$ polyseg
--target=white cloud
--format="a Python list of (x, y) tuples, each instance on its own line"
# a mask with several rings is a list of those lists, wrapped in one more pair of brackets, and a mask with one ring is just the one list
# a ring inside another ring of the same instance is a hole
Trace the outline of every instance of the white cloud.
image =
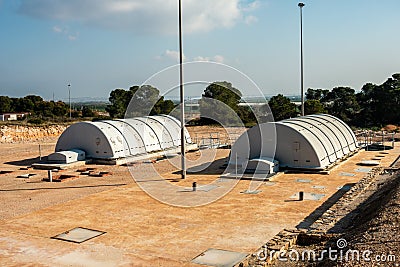
[(254, 16), (250, 15), (246, 17), (245, 18), (245, 23), (248, 25), (250, 25), (258, 21), (258, 18)]
[[(160, 33), (167, 34), (176, 33), (177, 25), (177, 19), (178, 1), (174, 0), (70, 0), (22, 0), (19, 8), (19, 12), (28, 16), (45, 19), (59, 20), (65, 22), (72, 21), (94, 26), (112, 29), (127, 30), (144, 33)], [(186, 0), (182, 2), (184, 33), (205, 32), (218, 28), (230, 28), (241, 22), (246, 22), (246, 18), (257, 8), (259, 4), (258, 0)]]
[(219, 55), (215, 55), (217, 56), (214, 56), (214, 61), (220, 63), (224, 63), (225, 60), (223, 56)]
[(198, 56), (193, 59), (194, 61), (198, 61), (211, 62), (224, 63), (225, 60), (223, 56), (219, 55), (215, 55), (215, 56), (211, 58), (209, 57)]
[(53, 32), (54, 32), (58, 34), (61, 34), (67, 37), (68, 40), (73, 41), (77, 40), (79, 35), (79, 33), (71, 34), (69, 28), (67, 27), (63, 27), (56, 25), (52, 27)]
[[(179, 62), (180, 58), (180, 55), (178, 51), (168, 50), (166, 50), (165, 55), (166, 57), (178, 62)], [(184, 56), (183, 57), (184, 59)]]
[[(183, 57), (183, 61), (194, 61), (213, 62), (224, 63), (225, 59), (224, 57), (220, 55), (216, 55), (212, 57), (197, 56), (192, 59), (191, 58), (187, 58), (184, 54)], [(179, 62), (179, 51), (171, 50), (167, 50), (160, 56), (156, 56), (155, 59), (157, 60), (161, 60), (165, 59), (172, 60), (175, 62)]]
[(76, 35), (70, 35), (72, 34), (68, 35), (68, 39), (71, 41), (74, 41), (78, 39), (79, 33), (74, 34)]
[(53, 30), (54, 32), (59, 33), (63, 32), (63, 29), (61, 27), (57, 26), (53, 26)]

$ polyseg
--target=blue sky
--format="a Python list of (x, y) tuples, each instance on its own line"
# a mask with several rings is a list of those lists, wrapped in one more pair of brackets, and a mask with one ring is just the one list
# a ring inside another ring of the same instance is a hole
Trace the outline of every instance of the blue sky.
[[(68, 95), (67, 84), (71, 84), (72, 99), (84, 97), (107, 98), (111, 90), (118, 88), (128, 88), (132, 85), (140, 85), (156, 73), (177, 63), (177, 0), (0, 0), (0, 95), (19, 97), (29, 94), (36, 94), (48, 99), (67, 99)], [(199, 61), (223, 63), (247, 75), (267, 96), (282, 93), (286, 95), (298, 94), (300, 77), (299, 50), (299, 15), (298, 0), (182, 0), (183, 5), (184, 51), (186, 62)], [(367, 82), (380, 84), (393, 74), (400, 72), (400, 36), (397, 31), (400, 24), (400, 0), (304, 0), (305, 6), (303, 10), (305, 87), (331, 89), (336, 86), (349, 86), (358, 90)], [(233, 85), (242, 91), (244, 95), (255, 95), (245, 84), (236, 84), (233, 78)], [(197, 90), (189, 91), (188, 95), (201, 95), (202, 86)], [(224, 75), (212, 77), (219, 80), (228, 79)], [(177, 71), (171, 74), (177, 79)]]

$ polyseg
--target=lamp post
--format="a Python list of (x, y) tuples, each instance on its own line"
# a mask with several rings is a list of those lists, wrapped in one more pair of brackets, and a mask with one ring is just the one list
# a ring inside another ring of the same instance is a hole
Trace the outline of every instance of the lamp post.
[(180, 69), (180, 98), (181, 112), (180, 116), (181, 124), (181, 170), (182, 168), (181, 177), (182, 179), (186, 179), (186, 152), (185, 127), (185, 109), (184, 111), (185, 105), (184, 95), (183, 74), (183, 53), (182, 30), (182, 5), (181, 0), (179, 0), (179, 47), (180, 55), (179, 59)]
[(72, 85), (68, 84), (69, 99), (69, 117), (71, 120), (71, 99), (70, 86)]
[(301, 115), (303, 116), (305, 115), (304, 106), (304, 81), (303, 56), (303, 30), (302, 13), (302, 9), (305, 5), (305, 4), (300, 2), (298, 5), (298, 6), (300, 9), (300, 44), (301, 50), (300, 48), (301, 60)]

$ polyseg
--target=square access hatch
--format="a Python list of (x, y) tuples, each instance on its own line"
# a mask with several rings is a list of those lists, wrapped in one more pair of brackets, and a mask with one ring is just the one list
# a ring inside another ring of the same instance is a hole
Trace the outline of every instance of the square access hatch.
[(50, 238), (55, 239), (56, 239), (69, 242), (77, 243), (81, 243), (89, 240), (93, 238), (97, 237), (106, 233), (107, 232), (80, 227), (78, 227), (60, 234)]
[(198, 264), (219, 267), (231, 267), (239, 263), (245, 259), (245, 258), (249, 255), (245, 253), (241, 253), (232, 251), (222, 250), (210, 248), (199, 255), (192, 260), (192, 263), (194, 263)]

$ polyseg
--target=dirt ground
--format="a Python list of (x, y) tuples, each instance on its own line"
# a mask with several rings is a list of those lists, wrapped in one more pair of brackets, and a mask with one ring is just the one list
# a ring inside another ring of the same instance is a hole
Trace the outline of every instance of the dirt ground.
[[(75, 168), (53, 174), (74, 176), (62, 182), (52, 183), (42, 181), (47, 175), (47, 171), (26, 168), (39, 160), (39, 143), (0, 144), (0, 266), (200, 266), (190, 261), (209, 248), (213, 248), (246, 253), (252, 253), (283, 228), (293, 228), (331, 196), (337, 192), (339, 187), (356, 182), (366, 175), (356, 171), (361, 160), (374, 158), (376, 151), (361, 151), (332, 170), (329, 175), (315, 174), (284, 174), (275, 176), (272, 181), (253, 183), (247, 180), (238, 181), (223, 181), (219, 178), (229, 150), (225, 149), (193, 152), (187, 155), (192, 168), (203, 165), (204, 158), (215, 157), (215, 162), (205, 171), (193, 174), (189, 172), (187, 180), (180, 180), (176, 169), (177, 159), (148, 162), (132, 165), (131, 171), (125, 166), (88, 165), (96, 172), (106, 172), (110, 175), (98, 177), (83, 175)], [(50, 238), (76, 227), (81, 227), (105, 231), (105, 234), (80, 244), (61, 241)], [(290, 197), (300, 191), (323, 195), (320, 200), (295, 201)], [(49, 138), (40, 142), (42, 156), (53, 152), (56, 138)], [(381, 160), (381, 166), (388, 166), (399, 156), (399, 145)], [(208, 190), (189, 192), (194, 181), (199, 188), (212, 185)], [(208, 134), (216, 129), (203, 128), (197, 130), (197, 137)], [(149, 170), (154, 168), (160, 175), (152, 179)], [(190, 208), (182, 206), (195, 205), (206, 201), (210, 204)], [(257, 194), (243, 194), (250, 188), (258, 190)], [(165, 180), (169, 186), (179, 187), (172, 190), (165, 190)], [(177, 207), (165, 204), (165, 202), (183, 204)], [(342, 173), (353, 173), (355, 176), (343, 176)], [(28, 174), (30, 178), (16, 178)], [(152, 192), (150, 196), (143, 188)], [(216, 198), (223, 193), (223, 198)]]

